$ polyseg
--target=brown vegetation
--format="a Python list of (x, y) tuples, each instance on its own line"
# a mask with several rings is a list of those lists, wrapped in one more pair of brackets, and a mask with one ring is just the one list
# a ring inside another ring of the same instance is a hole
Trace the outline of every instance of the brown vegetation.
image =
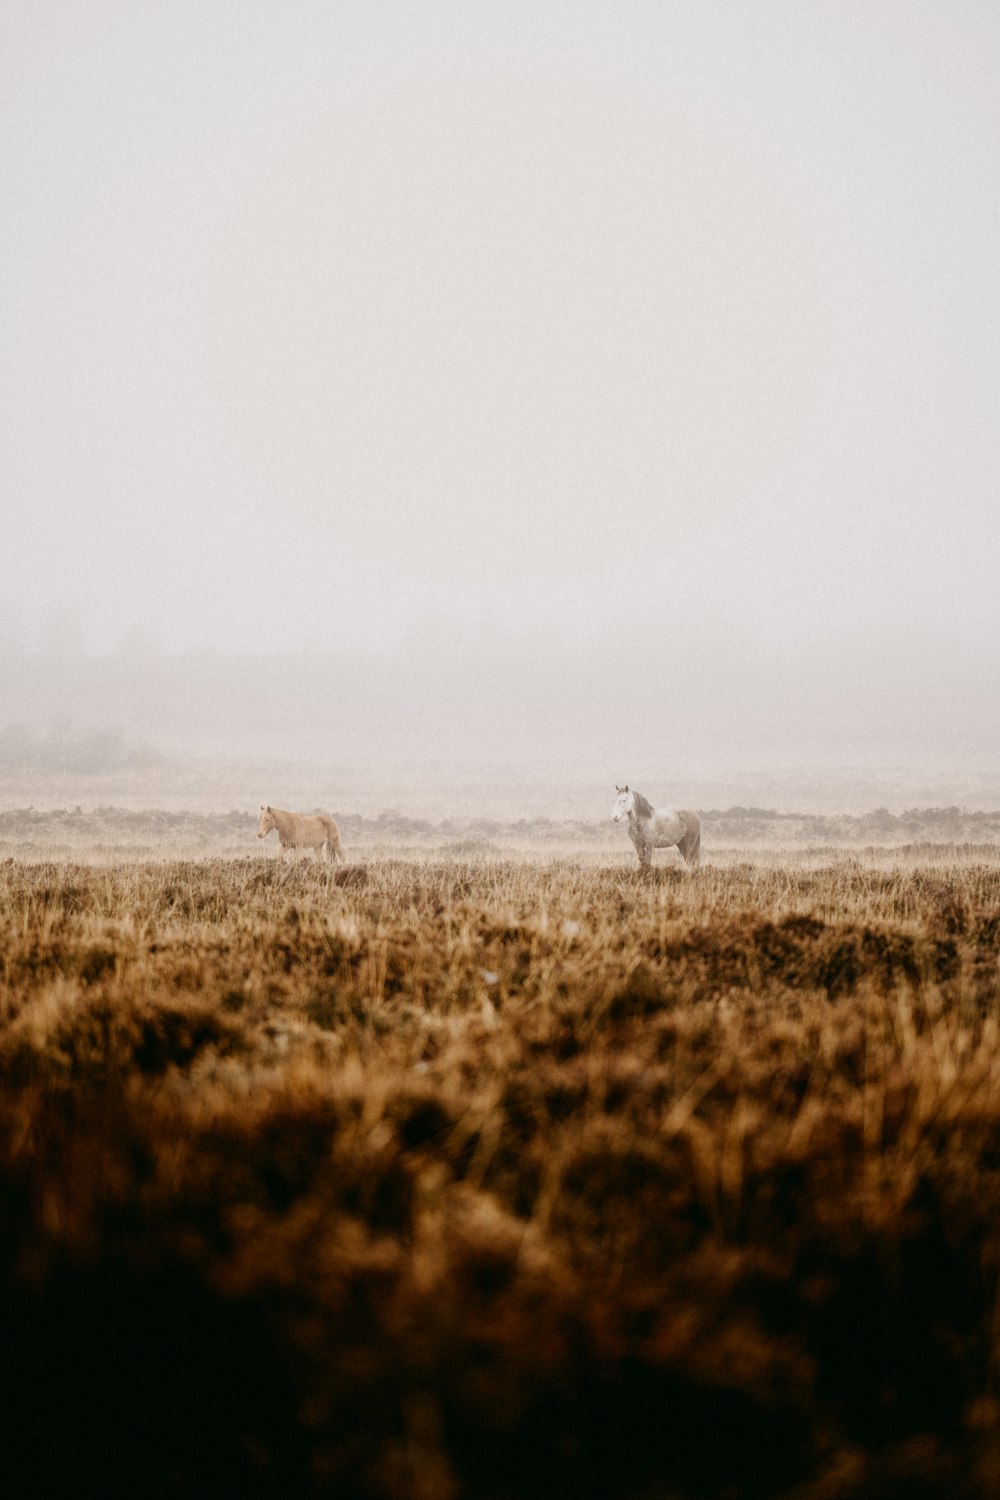
[(735, 861), (688, 877), (669, 869), (379, 860), (341, 872), (251, 859), (106, 865), (0, 862), (0, 1215), (3, 1225), (0, 1469), (16, 1494), (77, 1493), (84, 1478), (107, 1494), (353, 1495), (418, 1500), (552, 1497), (989, 1496), (1000, 1488), (996, 1379), (1000, 1237), (1000, 873), (994, 852), (945, 865), (831, 856), (821, 869)]

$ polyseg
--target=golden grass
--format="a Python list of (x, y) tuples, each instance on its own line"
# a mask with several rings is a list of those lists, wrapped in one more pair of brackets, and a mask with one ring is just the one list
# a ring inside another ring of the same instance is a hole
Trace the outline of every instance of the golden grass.
[(18, 1493), (62, 1493), (83, 1473), (110, 1493), (482, 1497), (994, 1495), (1000, 1487), (996, 1386), (1000, 1333), (1000, 871), (994, 850), (954, 855), (729, 855), (696, 876), (587, 863), (373, 861), (344, 871), (250, 859), (124, 864), (0, 863), (0, 1161), (5, 1339), (0, 1466)]

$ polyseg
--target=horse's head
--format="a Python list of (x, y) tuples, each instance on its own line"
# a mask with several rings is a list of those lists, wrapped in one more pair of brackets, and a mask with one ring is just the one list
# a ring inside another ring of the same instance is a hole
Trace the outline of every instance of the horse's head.
[(611, 814), (611, 820), (617, 823), (623, 818), (629, 817), (634, 810), (634, 800), (633, 795), (627, 784), (623, 787), (616, 787), (617, 796)]
[(270, 807), (261, 806), (258, 827), (258, 838), (264, 838), (271, 830), (277, 826)]

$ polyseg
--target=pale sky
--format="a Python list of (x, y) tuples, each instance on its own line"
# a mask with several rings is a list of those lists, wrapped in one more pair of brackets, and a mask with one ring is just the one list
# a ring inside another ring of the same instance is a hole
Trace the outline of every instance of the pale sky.
[(144, 637), (168, 651), (386, 648), (458, 635), (642, 652), (667, 665), (681, 651), (780, 664), (814, 650), (874, 694), (897, 660), (917, 695), (924, 660), (997, 686), (1000, 532), (1000, 10), (994, 0), (708, 0), (361, 3), (297, 0), (0, 0), (0, 507), (0, 639), (35, 642), (66, 621), (92, 654)]

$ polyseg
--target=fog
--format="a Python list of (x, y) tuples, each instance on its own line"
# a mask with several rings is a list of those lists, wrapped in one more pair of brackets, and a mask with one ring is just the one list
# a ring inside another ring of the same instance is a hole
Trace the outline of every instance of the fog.
[(690, 3), (312, 4), (98, 0), (76, 6), (1, 5), (0, 425), (0, 732), (107, 729), (170, 754), (458, 768), (529, 766), (591, 786), (646, 773), (670, 787), (862, 767), (865, 798), (887, 783), (955, 799), (1000, 791), (1000, 507), (1000, 94), (1000, 11), (987, 3)]

